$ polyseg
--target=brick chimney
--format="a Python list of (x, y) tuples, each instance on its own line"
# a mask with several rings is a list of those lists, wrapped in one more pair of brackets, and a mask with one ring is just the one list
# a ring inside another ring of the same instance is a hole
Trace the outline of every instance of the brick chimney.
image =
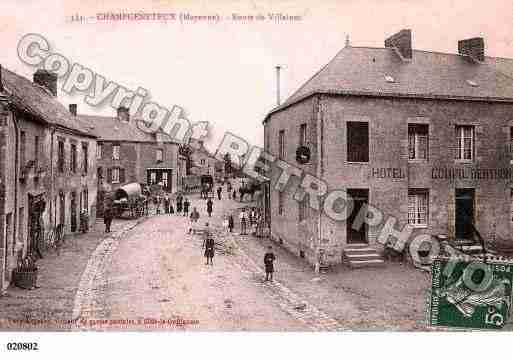
[(402, 30), (386, 39), (384, 43), (386, 48), (395, 48), (399, 56), (404, 60), (408, 61), (412, 59), (412, 37), (410, 29), (402, 29)]
[(33, 82), (39, 85), (44, 87), (48, 90), (49, 90), (51, 94), (56, 97), (57, 95), (57, 74), (46, 70), (39, 69), (34, 73), (33, 78)]
[(484, 62), (485, 58), (485, 54), (484, 39), (481, 37), (477, 37), (458, 41), (458, 51), (460, 55), (465, 55), (469, 56), (474, 60), (476, 60), (480, 62)]
[(73, 116), (77, 116), (77, 104), (69, 104), (69, 111)]
[(129, 109), (126, 107), (122, 106), (117, 109), (117, 119), (120, 121), (129, 122), (130, 120)]

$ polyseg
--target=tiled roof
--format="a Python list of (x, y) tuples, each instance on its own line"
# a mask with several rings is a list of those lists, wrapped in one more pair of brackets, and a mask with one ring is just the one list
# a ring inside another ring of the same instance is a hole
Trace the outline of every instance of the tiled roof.
[(121, 121), (115, 117), (83, 115), (78, 115), (79, 120), (84, 123), (87, 123), (91, 129), (98, 137), (100, 141), (122, 141), (145, 142), (155, 142), (155, 138), (153, 135), (140, 130), (132, 119), (130, 122)]
[(401, 60), (393, 48), (345, 47), (334, 58), (303, 85), (282, 104), (271, 111), (268, 116), (275, 112), (316, 93), (398, 97), (499, 101), (513, 102), (513, 60), (486, 57), (484, 63), (477, 63), (465, 56), (451, 54), (414, 50), (411, 62)]
[(27, 112), (46, 123), (63, 127), (74, 131), (82, 135), (95, 137), (93, 133), (82, 123), (76, 120), (60, 102), (45, 89), (24, 77), (2, 67), (2, 81), (5, 91), (11, 99), (15, 106), (19, 109)]

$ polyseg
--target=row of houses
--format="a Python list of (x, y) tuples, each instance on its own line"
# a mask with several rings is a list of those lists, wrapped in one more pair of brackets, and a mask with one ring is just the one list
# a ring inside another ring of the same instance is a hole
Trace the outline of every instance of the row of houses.
[(115, 117), (78, 115), (76, 104), (71, 104), (68, 109), (59, 102), (57, 96), (57, 75), (44, 70), (37, 70), (32, 81), (0, 66), (0, 290), (5, 289), (11, 281), (12, 272), (20, 259), (41, 249), (52, 232), (60, 225), (65, 234), (79, 231), (81, 213), (86, 212), (91, 225), (101, 216), (103, 207), (102, 195), (129, 182), (137, 182), (162, 185), (165, 191), (174, 192), (179, 188), (181, 176), (184, 172), (184, 162), (178, 153), (178, 144), (162, 133), (150, 134), (139, 130), (135, 121), (131, 119), (128, 109), (124, 107), (119, 108)]
[[(375, 240), (383, 226), (362, 226), (357, 231), (352, 225), (360, 207), (369, 204), (397, 219), (394, 229), (399, 231), (407, 224), (414, 227), (414, 233), (442, 234), (453, 240), (473, 239), (473, 224), (485, 239), (498, 238), (511, 241), (513, 184), (510, 165), (513, 136), (513, 60), (486, 56), (484, 38), (475, 38), (459, 41), (455, 46), (459, 52), (452, 54), (413, 49), (411, 30), (403, 30), (385, 40), (384, 48), (357, 47), (346, 44), (329, 63), (316, 73), (282, 104), (272, 110), (264, 120), (264, 146), (267, 151), (324, 181), (329, 188), (345, 190), (354, 200), (354, 209), (346, 221), (335, 221), (321, 211), (317, 211), (293, 199), (293, 193), (267, 188), (266, 208), (273, 238), (291, 251), (314, 265), (318, 263), (321, 250), (329, 263), (341, 263), (347, 248), (355, 246), (383, 249)], [(298, 147), (307, 147), (311, 154), (309, 163), (297, 163), (295, 158)]]

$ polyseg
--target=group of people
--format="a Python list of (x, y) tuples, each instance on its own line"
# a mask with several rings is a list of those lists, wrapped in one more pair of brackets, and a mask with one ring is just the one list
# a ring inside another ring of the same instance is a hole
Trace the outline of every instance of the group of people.
[[(161, 212), (167, 214), (175, 214), (175, 208), (173, 205), (173, 201), (167, 193), (163, 196), (159, 195), (154, 196), (154, 201), (156, 214), (161, 214)], [(176, 201), (176, 212), (178, 215), (182, 215), (186, 217), (189, 215), (190, 206), (190, 202), (188, 198), (183, 196), (182, 194), (178, 194)]]

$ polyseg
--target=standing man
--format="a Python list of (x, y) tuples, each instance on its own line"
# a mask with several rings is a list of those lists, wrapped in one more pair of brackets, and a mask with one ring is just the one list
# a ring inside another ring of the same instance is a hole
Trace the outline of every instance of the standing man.
[(113, 217), (112, 198), (108, 197), (106, 197), (104, 201), (104, 215), (105, 233), (110, 233), (112, 229), (110, 229)]
[(239, 216), (240, 221), (241, 225), (241, 235), (246, 235), (247, 233), (247, 213), (245, 212), (245, 208), (242, 208), (242, 210)]
[(217, 189), (218, 200), (221, 200), (222, 187), (220, 185)]
[(207, 259), (206, 265), (210, 264), (213, 265), (213, 261), (215, 242), (212, 234), (209, 229), (209, 225), (208, 221), (205, 225), (205, 233), (204, 237), (203, 246), (205, 249), (204, 255)]
[(272, 246), (268, 246), (268, 250), (266, 254), (264, 256), (264, 262), (266, 273), (266, 277), (265, 281), (272, 281), (273, 279), (274, 266), (273, 263), (276, 258), (273, 252), (272, 251)]
[(164, 197), (164, 212), (167, 214), (169, 214), (170, 200), (168, 193), (166, 193)]
[(178, 194), (176, 201), (177, 201), (177, 214), (180, 215), (182, 211), (182, 204), (183, 198), (181, 194)]
[(233, 215), (230, 213), (228, 217), (228, 224), (229, 232), (232, 233), (233, 231), (234, 226), (234, 222)]
[(200, 215), (195, 206), (192, 211), (190, 216), (191, 226), (189, 229), (189, 235), (191, 232), (195, 232), (196, 230), (197, 223), (200, 217)]
[(186, 197), (183, 203), (183, 214), (186, 218), (188, 216), (189, 212), (190, 203), (187, 197)]
[(211, 216), (211, 215), (213, 211), (213, 203), (211, 199), (212, 198), (208, 198), (207, 203), (207, 211), (210, 218)]

